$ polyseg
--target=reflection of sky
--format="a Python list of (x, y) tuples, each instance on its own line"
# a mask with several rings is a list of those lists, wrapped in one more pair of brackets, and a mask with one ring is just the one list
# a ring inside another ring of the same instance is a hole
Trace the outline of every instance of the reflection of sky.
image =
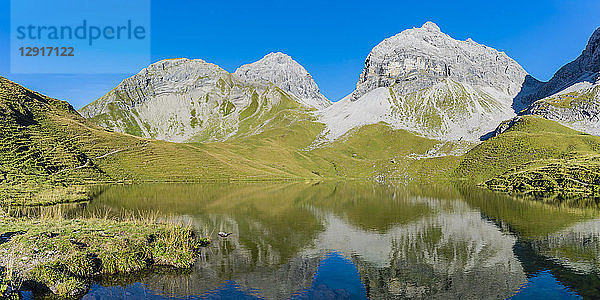
[(308, 290), (294, 296), (293, 299), (366, 299), (366, 290), (361, 281), (357, 268), (353, 262), (336, 252), (333, 252), (326, 255), (319, 265), (311, 286)]
[(549, 271), (542, 271), (528, 280), (516, 295), (510, 298), (511, 299), (582, 299), (578, 295), (569, 290), (559, 282), (556, 279)]
[[(319, 266), (312, 283), (309, 288), (292, 296), (292, 299), (367, 299), (367, 293), (365, 287), (361, 281), (357, 267), (352, 261), (337, 252), (331, 252), (324, 257)], [(543, 271), (529, 279), (511, 299), (582, 299), (578, 295), (566, 288), (548, 271)], [(162, 299), (166, 297), (147, 289), (145, 285), (137, 283), (124, 287), (103, 287), (95, 284), (84, 299), (89, 300), (118, 299)], [(192, 295), (181, 299), (259, 299), (257, 291), (247, 290), (233, 281), (225, 281), (217, 288), (206, 292), (200, 295)], [(33, 299), (32, 293), (25, 293), (23, 299)]]
[[(309, 288), (292, 296), (292, 299), (367, 299), (366, 294), (366, 290), (361, 281), (357, 267), (347, 258), (336, 252), (333, 252), (326, 255), (319, 265), (318, 269)], [(145, 285), (138, 283), (123, 287), (103, 287), (99, 285), (94, 285), (84, 299), (89, 300), (118, 299), (162, 299), (166, 297), (157, 294), (157, 293), (147, 289)], [(219, 287), (205, 292), (200, 295), (192, 295), (184, 299), (259, 299), (258, 291), (250, 290), (245, 289), (234, 281), (225, 281)], [(31, 299), (31, 294), (27, 293), (24, 298)]]

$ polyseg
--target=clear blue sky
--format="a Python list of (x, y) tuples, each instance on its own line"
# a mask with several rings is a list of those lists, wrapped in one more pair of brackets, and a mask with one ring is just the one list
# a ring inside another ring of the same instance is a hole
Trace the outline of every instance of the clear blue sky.
[[(290, 55), (307, 69), (314, 77), (323, 93), (332, 100), (338, 100), (353, 90), (368, 53), (380, 41), (405, 29), (420, 26), (427, 20), (435, 21), (444, 32), (455, 38), (464, 40), (468, 38), (505, 52), (519, 63), (533, 76), (541, 80), (548, 80), (558, 68), (577, 57), (581, 53), (594, 29), (600, 26), (600, 0), (564, 1), (474, 1), (311, 1), (193, 1), (153, 0), (151, 18), (151, 61), (177, 57), (200, 58), (219, 65), (231, 73), (240, 65), (255, 61), (271, 51), (281, 51)], [(77, 109), (101, 96), (127, 77), (138, 72), (143, 66), (126, 74), (78, 75), (26, 75), (10, 74), (9, 54), (10, 0), (0, 0), (0, 75), (53, 97), (70, 101)]]

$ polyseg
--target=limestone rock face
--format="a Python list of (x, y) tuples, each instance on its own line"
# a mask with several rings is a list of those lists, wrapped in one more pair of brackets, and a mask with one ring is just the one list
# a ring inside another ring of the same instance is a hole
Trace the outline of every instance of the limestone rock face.
[(548, 119), (556, 121), (571, 128), (591, 134), (600, 135), (600, 27), (592, 35), (585, 49), (578, 58), (559, 69), (552, 79), (539, 88), (535, 95), (538, 100), (532, 103), (519, 114), (526, 115), (539, 115)]
[(279, 111), (306, 111), (328, 105), (329, 101), (319, 93), (315, 83), (305, 69), (292, 60), (289, 56), (280, 53), (271, 55), (256, 63), (244, 66), (234, 75), (227, 72), (218, 66), (198, 59), (180, 59), (164, 60), (151, 65), (132, 77), (126, 79), (117, 87), (96, 101), (79, 110), (82, 115), (98, 125), (119, 132), (127, 133), (138, 136), (175, 142), (205, 142), (226, 140), (236, 135), (250, 135), (260, 133), (268, 122)]
[(307, 106), (315, 108), (323, 108), (332, 104), (325, 96), (321, 94), (316, 83), (306, 69), (295, 61), (289, 56), (280, 52), (268, 54), (260, 60), (256, 62), (242, 66), (236, 70), (234, 74), (247, 82), (269, 82), (298, 97)]
[(553, 95), (570, 87), (578, 83), (584, 82), (595, 83), (600, 79), (600, 28), (597, 28), (590, 38), (586, 47), (578, 58), (559, 69), (551, 79), (535, 94), (539, 99)]
[(494, 130), (498, 123), (515, 115), (514, 105), (535, 91), (539, 82), (533, 80), (525, 81), (529, 76), (521, 66), (504, 53), (477, 43), (470, 39), (463, 41), (456, 40), (444, 33), (433, 22), (427, 22), (421, 27), (406, 30), (381, 42), (369, 53), (355, 91), (345, 98), (322, 111), (321, 120), (328, 125), (324, 136), (328, 139), (337, 138), (355, 127), (380, 122), (385, 122), (396, 128), (408, 130), (422, 136), (443, 140), (463, 140), (478, 141), (484, 135)]
[(527, 115), (538, 115), (548, 119), (556, 121), (570, 128), (594, 135), (600, 135), (600, 83), (593, 85), (586, 82), (571, 86), (575, 89), (568, 88), (563, 91), (546, 98), (536, 101), (520, 114)]
[(509, 95), (515, 95), (520, 91), (524, 78), (527, 74), (521, 66), (503, 52), (477, 43), (470, 39), (463, 41), (456, 40), (441, 31), (437, 25), (431, 22), (427, 22), (420, 28), (409, 29), (384, 40), (373, 49), (365, 61), (365, 67), (358, 81), (356, 90), (351, 97), (356, 100), (366, 93), (378, 87), (388, 87), (396, 84), (402, 86), (402, 91), (406, 93), (414, 91), (437, 84), (444, 79), (448, 79), (476, 86), (492, 87)]
[(231, 113), (236, 108), (235, 103), (240, 107), (244, 105), (251, 91), (235, 85), (226, 71), (215, 65), (200, 60), (174, 59), (161, 61), (151, 65), (132, 77), (126, 79), (117, 87), (99, 99), (80, 110), (82, 115), (98, 125), (116, 131), (149, 138), (178, 142), (187, 141), (213, 128), (217, 129), (208, 134), (207, 140), (220, 140), (235, 130), (235, 121)]

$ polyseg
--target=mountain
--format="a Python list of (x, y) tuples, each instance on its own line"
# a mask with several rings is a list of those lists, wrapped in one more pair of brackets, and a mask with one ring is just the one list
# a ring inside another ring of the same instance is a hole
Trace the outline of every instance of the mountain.
[(321, 158), (316, 161), (302, 153), (299, 149), (309, 144), (322, 128), (309, 122), (286, 123), (267, 130), (264, 137), (259, 134), (240, 142), (204, 144), (181, 144), (143, 138), (111, 131), (100, 127), (82, 117), (66, 102), (50, 98), (30, 90), (0, 76), (0, 203), (37, 204), (49, 204), (88, 199), (89, 183), (139, 182), (154, 181), (181, 182), (246, 180), (267, 180), (316, 179), (331, 175), (328, 171), (330, 164)]
[(504, 53), (477, 43), (470, 39), (463, 41), (456, 40), (441, 31), (435, 23), (427, 22), (421, 27), (406, 30), (379, 43), (369, 54), (355, 91), (340, 101), (320, 112), (320, 120), (327, 124), (324, 138), (330, 140), (341, 136), (355, 127), (384, 121), (395, 128), (408, 130), (422, 136), (443, 140), (464, 140), (477, 141), (485, 134), (493, 130), (498, 123), (515, 115), (514, 106), (534, 92), (539, 82), (532, 80), (521, 66)]
[(547, 83), (543, 84), (535, 94), (536, 100), (519, 114), (524, 115), (539, 115), (559, 122), (566, 126), (591, 134), (600, 135), (600, 27), (591, 36), (586, 47), (578, 58), (559, 69), (553, 77)]
[(81, 114), (97, 125), (116, 131), (143, 137), (176, 142), (199, 142), (222, 141), (236, 137), (253, 135), (264, 131), (266, 127), (280, 122), (283, 114), (291, 114), (290, 119), (296, 119), (298, 114), (305, 116), (305, 112), (329, 105), (329, 101), (319, 93), (317, 85), (305, 69), (284, 53), (270, 53), (258, 62), (240, 67), (234, 74), (230, 74), (218, 66), (199, 60), (180, 59), (164, 60), (151, 65), (132, 77), (124, 80), (121, 84), (104, 96), (80, 110)]
[(549, 81), (542, 86), (536, 94), (537, 97), (542, 98), (550, 96), (570, 88), (573, 90), (590, 86), (585, 83), (593, 84), (600, 80), (600, 27), (593, 32), (586, 47), (578, 58), (559, 69)]
[(305, 106), (320, 109), (332, 104), (325, 96), (321, 94), (316, 83), (306, 69), (295, 61), (289, 56), (280, 52), (268, 54), (260, 60), (256, 62), (242, 66), (233, 73), (248, 83), (262, 82), (264, 84), (272, 83), (289, 93), (297, 97)]

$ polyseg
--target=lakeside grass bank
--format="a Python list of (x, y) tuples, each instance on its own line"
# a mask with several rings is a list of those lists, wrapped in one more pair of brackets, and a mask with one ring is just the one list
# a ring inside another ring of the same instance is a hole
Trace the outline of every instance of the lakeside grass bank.
[(55, 216), (39, 216), (35, 218), (15, 218), (0, 212), (0, 290), (0, 297), (17, 297), (20, 290), (31, 290), (37, 293), (51, 293), (64, 297), (76, 297), (86, 293), (95, 277), (106, 275), (128, 273), (154, 266), (167, 266), (175, 268), (188, 268), (193, 265), (199, 248), (210, 244), (210, 238), (202, 237), (191, 228), (174, 219), (163, 218), (153, 215), (127, 214), (117, 218), (99, 217), (65, 219)]

